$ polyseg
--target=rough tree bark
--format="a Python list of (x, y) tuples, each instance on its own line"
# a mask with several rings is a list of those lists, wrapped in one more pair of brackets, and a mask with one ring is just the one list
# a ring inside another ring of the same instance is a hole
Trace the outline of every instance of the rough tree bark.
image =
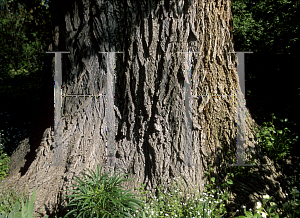
[[(187, 0), (157, 1), (146, 0), (110, 1), (53, 1), (54, 41), (48, 51), (70, 51), (70, 54), (62, 54), (63, 94), (106, 94), (107, 57), (112, 57), (97, 52), (125, 52), (116, 55), (115, 112), (115, 150), (114, 159), (117, 166), (105, 166), (105, 172), (112, 170), (131, 174), (125, 178), (135, 179), (122, 185), (127, 188), (139, 187), (138, 182), (146, 184), (146, 189), (153, 191), (159, 184), (167, 188), (174, 177), (183, 176), (186, 188), (202, 190), (207, 180), (204, 173), (208, 170), (208, 164), (213, 164), (214, 176), (218, 185), (224, 182), (233, 156), (227, 156), (228, 151), (236, 152), (236, 91), (238, 86), (238, 95), (243, 97), (239, 86), (236, 57), (232, 41), (232, 25), (231, 3), (227, 0), (212, 1), (208, 0), (191, 1)], [(59, 202), (59, 196), (67, 194), (64, 190), (72, 188), (74, 176), (80, 176), (81, 172), (87, 173), (86, 167), (95, 171), (98, 163), (105, 164), (106, 124), (105, 98), (97, 97), (64, 97), (62, 105), (62, 135), (63, 163), (71, 166), (49, 166), (53, 163), (55, 149), (53, 130), (50, 125), (41, 130), (35, 140), (29, 137), (23, 140), (12, 155), (9, 176), (3, 180), (23, 190), (27, 184), (30, 195), (37, 185), (35, 211), (44, 214), (50, 214), (58, 204), (66, 206), (66, 202)], [(246, 148), (251, 150), (255, 157), (255, 174), (246, 181), (236, 181), (232, 189), (232, 202), (228, 208), (241, 204), (254, 208), (254, 203), (260, 198), (259, 194), (275, 195), (277, 202), (281, 202), (284, 197), (281, 186), (275, 186), (279, 179), (273, 162), (261, 155), (254, 137), (254, 129), (257, 125), (246, 108)], [(186, 74), (185, 67), (185, 54), (180, 52), (200, 52), (188, 55), (192, 63), (192, 95), (197, 97), (192, 99), (192, 146), (190, 159), (192, 166), (185, 165), (185, 118), (184, 83)], [(225, 98), (211, 95), (233, 95)]]

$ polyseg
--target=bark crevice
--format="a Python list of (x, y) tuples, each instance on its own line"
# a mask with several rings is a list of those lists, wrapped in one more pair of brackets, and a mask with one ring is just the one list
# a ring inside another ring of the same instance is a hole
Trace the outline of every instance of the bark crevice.
[[(101, 94), (105, 97), (64, 97), (62, 109), (63, 143), (63, 163), (72, 165), (59, 167), (49, 166), (54, 159), (53, 135), (49, 126), (45, 128), (43, 137), (32, 145), (29, 137), (21, 142), (12, 157), (9, 176), (5, 180), (22, 190), (28, 184), (30, 194), (37, 187), (35, 211), (45, 215), (52, 213), (54, 205), (65, 206), (67, 202), (58, 201), (60, 195), (70, 194), (65, 191), (72, 188), (73, 178), (87, 172), (86, 168), (95, 171), (99, 163), (104, 165), (103, 173), (113, 170), (124, 173), (131, 173), (124, 178), (135, 179), (122, 185), (128, 189), (138, 188), (138, 183), (146, 184), (146, 190), (154, 191), (160, 185), (169, 188), (168, 182), (173, 182), (174, 177), (183, 176), (185, 191), (196, 188), (202, 193), (207, 180), (204, 173), (208, 170), (208, 165), (213, 164), (215, 178), (218, 185), (225, 181), (225, 174), (229, 171), (228, 164), (232, 164), (227, 152), (236, 150), (235, 95), (238, 83), (236, 72), (236, 54), (232, 54), (233, 49), (232, 36), (232, 15), (230, 9), (230, 1), (224, 0), (218, 2), (204, 1), (175, 0), (166, 5), (159, 5), (152, 1), (111, 1), (77, 1), (73, 5), (67, 4), (62, 8), (55, 9), (60, 15), (55, 22), (53, 44), (49, 47), (49, 51), (71, 51), (68, 55), (62, 55), (63, 94)], [(277, 202), (283, 197), (283, 193), (276, 184), (277, 178), (274, 165), (269, 159), (261, 156), (254, 135), (255, 122), (246, 109), (246, 148), (251, 149), (256, 158), (256, 165), (262, 168), (253, 179), (253, 187), (248, 187), (241, 181), (234, 181), (238, 184), (232, 189), (232, 193), (243, 193), (243, 198), (235, 197), (233, 201), (234, 205), (247, 202), (249, 205), (256, 201), (256, 195), (264, 191), (278, 193)], [(192, 95), (196, 97), (192, 100), (191, 111), (193, 119), (192, 132), (192, 146), (187, 150), (192, 153), (190, 162), (196, 166), (185, 166), (185, 119), (184, 84), (188, 62), (185, 58), (185, 53), (175, 52), (201, 52), (189, 54), (192, 65)], [(118, 52), (125, 52), (116, 56), (116, 72), (114, 111), (106, 111), (106, 98), (107, 73), (112, 66), (107, 68), (108, 54), (97, 52)], [(115, 166), (105, 165), (106, 154), (106, 117), (108, 113), (115, 113)], [(265, 158), (270, 167), (262, 162)], [(212, 96), (223, 95), (228, 97)]]

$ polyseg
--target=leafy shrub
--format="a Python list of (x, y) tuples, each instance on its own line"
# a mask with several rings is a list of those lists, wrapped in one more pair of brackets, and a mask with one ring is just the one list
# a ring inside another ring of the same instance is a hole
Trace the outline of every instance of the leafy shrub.
[(1, 139), (2, 139), (3, 133), (2, 135), (3, 130), (1, 131), (0, 132), (0, 181), (5, 177), (7, 176), (9, 170), (9, 166), (8, 165), (10, 162), (10, 158), (7, 154), (3, 152), (3, 147)]
[[(277, 130), (273, 124), (273, 119), (277, 119), (274, 115), (273, 113), (272, 115), (272, 122), (267, 122), (269, 123), (264, 122), (262, 128), (256, 135), (257, 138), (263, 153), (276, 162), (283, 159), (287, 156), (289, 156), (294, 144), (298, 139), (298, 135), (294, 133), (295, 134), (289, 134), (290, 130), (289, 129), (285, 127), (284, 130)], [(279, 121), (283, 122), (287, 122), (289, 120), (287, 119), (284, 120), (282, 119)]]
[(109, 178), (107, 173), (101, 176), (102, 165), (100, 170), (97, 164), (97, 173), (93, 172), (88, 169), (90, 175), (82, 173), (83, 177), (82, 179), (75, 176), (79, 185), (73, 185), (80, 189), (76, 190), (66, 190), (77, 193), (72, 195), (67, 195), (66, 198), (74, 198), (69, 202), (68, 207), (73, 209), (65, 215), (68, 216), (74, 213), (78, 217), (90, 217), (94, 216), (101, 217), (117, 217), (131, 216), (129, 209), (135, 209), (135, 207), (142, 209), (142, 204), (145, 202), (135, 198), (131, 198), (135, 196), (127, 190), (122, 190), (122, 186), (119, 184), (123, 181), (129, 180), (131, 179), (121, 179), (122, 176), (125, 176), (129, 174), (118, 177), (119, 174)]
[[(276, 163), (280, 160), (284, 159), (286, 156), (290, 155), (291, 150), (293, 149), (293, 145), (297, 142), (299, 136), (295, 133), (289, 134), (291, 132), (286, 126), (283, 130), (279, 130), (279, 128), (275, 128), (273, 123), (274, 119), (278, 119), (271, 113), (272, 118), (272, 122), (264, 122), (260, 130), (256, 129), (256, 141), (257, 139), (263, 155), (268, 157)], [(236, 177), (240, 178), (245, 179), (253, 173), (252, 167), (244, 166), (246, 167), (240, 166), (232, 167), (232, 172)], [(256, 163), (253, 156), (252, 158), (250, 153), (247, 153), (251, 160), (244, 162), (247, 164), (251, 163), (252, 164)], [(232, 157), (232, 162), (236, 162), (236, 156), (234, 152), (229, 151), (229, 153)], [(282, 120), (279, 120), (283, 123), (287, 123), (288, 119)]]
[[(35, 26), (36, 19), (32, 15), (31, 13), (26, 11), (23, 7), (14, 8), (12, 5), (16, 5), (13, 0), (9, 2), (5, 1), (1, 7), (5, 8), (0, 11), (0, 24), (2, 28), (0, 30), (0, 35), (2, 42), (0, 46), (1, 49), (0, 54), (0, 72), (4, 78), (13, 78), (17, 75), (28, 75), (32, 73), (41, 70), (43, 65), (41, 64), (43, 57), (47, 54), (41, 53), (43, 45), (44, 48), (46, 45), (45, 41), (45, 37), (41, 37), (39, 32), (42, 28), (31, 29), (32, 26)], [(12, 10), (6, 10), (10, 8)]]

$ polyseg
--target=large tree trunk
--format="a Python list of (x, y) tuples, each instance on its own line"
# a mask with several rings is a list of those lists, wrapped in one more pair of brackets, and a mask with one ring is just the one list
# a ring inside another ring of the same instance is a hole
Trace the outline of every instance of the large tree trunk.
[[(139, 187), (138, 183), (146, 183), (146, 189), (153, 191), (160, 184), (166, 188), (173, 178), (182, 175), (185, 182), (185, 188), (192, 189), (196, 188), (202, 193), (206, 179), (205, 172), (209, 169), (208, 164), (213, 164), (217, 185), (224, 181), (226, 173), (230, 170), (233, 156), (229, 157), (227, 153), (236, 151), (236, 93), (243, 98), (237, 74), (236, 54), (229, 52), (234, 51), (232, 41), (232, 20), (230, 0), (213, 1), (205, 0), (200, 1), (178, 0), (161, 2), (147, 0), (141, 1), (76, 1), (66, 1), (53, 1), (53, 16), (56, 20), (53, 45), (49, 47), (49, 51), (70, 51), (70, 54), (62, 54), (62, 93), (68, 95), (92, 95), (101, 94), (106, 97), (62, 97), (62, 145), (55, 144), (53, 128), (49, 126), (39, 135), (35, 144), (27, 137), (12, 154), (9, 177), (4, 180), (23, 190), (27, 184), (30, 195), (37, 185), (35, 211), (44, 214), (50, 214), (58, 203), (66, 206), (66, 202), (59, 202), (60, 189), (63, 195), (67, 194), (64, 190), (72, 188), (74, 176), (80, 176), (81, 172), (87, 173), (87, 168), (95, 171), (98, 163), (104, 164), (106, 173), (111, 170), (131, 174), (125, 178), (135, 179), (122, 185), (128, 189)], [(246, 108), (246, 148), (251, 148), (256, 160), (255, 169), (259, 169), (258, 178), (254, 177), (251, 185), (242, 188), (236, 183), (232, 190), (235, 204), (253, 205), (266, 190), (271, 195), (278, 195), (276, 199), (279, 203), (284, 196), (280, 187), (274, 187), (274, 181), (278, 180), (274, 166), (268, 158), (260, 156), (254, 138), (254, 128), (256, 124)], [(106, 102), (106, 98), (111, 99), (112, 91), (106, 88), (107, 78), (111, 78), (112, 55), (98, 52), (125, 52), (116, 56), (115, 102), (115, 154), (107, 159), (114, 161), (105, 165), (106, 154), (106, 117), (111, 115), (110, 110), (104, 110), (112, 105)], [(190, 69), (189, 60), (192, 64), (192, 95), (195, 96), (191, 102), (192, 125), (191, 146), (186, 150), (187, 141), (185, 137), (188, 117), (186, 103)], [(53, 166), (56, 152), (62, 150), (62, 166)], [(269, 166), (261, 161), (267, 159)], [(200, 52), (198, 53), (175, 53), (180, 52)], [(220, 97), (211, 95), (225, 95)]]

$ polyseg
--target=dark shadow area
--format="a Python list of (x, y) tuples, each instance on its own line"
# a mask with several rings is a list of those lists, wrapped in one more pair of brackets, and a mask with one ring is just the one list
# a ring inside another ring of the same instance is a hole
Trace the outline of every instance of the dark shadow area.
[[(65, 216), (70, 210), (73, 210), (69, 207), (63, 207), (61, 204), (62, 201), (59, 202), (61, 203), (56, 203), (55, 208), (54, 206), (54, 210), (51, 214), (50, 209), (51, 208), (49, 208), (45, 205), (44, 204), (46, 213), (47, 214), (49, 218), (61, 218)], [(76, 217), (76, 216), (72, 214), (72, 215), (67, 216), (71, 218)], [(61, 200), (62, 194), (61, 196), (61, 191), (58, 195)], [(70, 200), (68, 198), (67, 203), (68, 205), (70, 201)], [(42, 215), (40, 212), (39, 214), (42, 216)]]
[[(299, 108), (300, 94), (299, 83), (300, 75), (295, 71), (297, 62), (300, 56), (295, 54), (285, 55), (276, 55), (264, 52), (257, 52), (246, 56), (245, 70), (246, 88), (246, 105), (249, 111), (258, 124), (261, 125), (265, 122), (270, 120), (270, 114), (273, 113), (278, 119), (274, 121), (274, 126), (281, 130), (282, 130), (286, 127), (293, 133), (300, 133), (300, 124)], [(278, 120), (282, 119), (286, 119), (287, 117), (288, 121), (283, 123)], [(299, 156), (300, 149), (296, 149), (297, 155)]]
[(20, 142), (26, 138), (29, 138), (30, 148), (31, 151), (26, 156), (27, 161), (25, 167), (21, 170), (23, 176), (35, 157), (35, 150), (40, 144), (43, 133), (45, 129), (51, 127), (53, 120), (53, 103), (54, 99), (53, 94), (53, 80), (51, 72), (51, 65), (52, 57), (47, 57), (44, 61), (44, 70), (40, 71), (28, 76), (16, 76), (7, 81), (6, 85), (10, 87), (8, 92), (1, 92), (1, 96), (0, 96), (5, 103), (1, 108), (1, 120), (0, 127), (3, 131), (4, 136), (3, 145), (3, 151), (11, 156), (14, 150), (18, 147)]
[[(244, 152), (250, 153), (254, 160), (258, 160), (260, 165), (246, 166), (242, 171), (245, 176), (238, 175), (232, 178), (233, 184), (228, 186), (228, 192), (237, 195), (232, 202), (232, 198), (229, 199), (225, 207), (226, 207), (227, 213), (226, 218), (245, 215), (243, 210), (241, 212), (242, 206), (246, 206), (246, 211), (248, 211), (251, 207), (254, 212), (257, 201), (251, 201), (249, 196), (254, 195), (254, 191), (259, 194), (258, 200), (262, 203), (262, 197), (267, 194), (274, 197), (270, 200), (275, 202), (283, 201), (277, 205), (279, 209), (283, 208), (282, 205), (287, 199), (291, 200), (292, 195), (285, 199), (280, 197), (277, 191), (279, 191), (279, 184), (282, 189), (283, 193), (290, 193), (292, 187), (299, 185), (292, 183), (291, 177), (299, 174), (300, 165), (296, 156), (291, 157), (292, 162), (288, 165), (287, 160), (282, 160), (274, 164), (275, 172), (267, 167), (268, 163), (266, 157), (256, 155), (247, 148)], [(228, 164), (237, 164), (231, 160), (233, 156), (229, 158), (228, 152), (228, 151), (225, 145), (223, 151), (218, 147), (217, 155), (213, 162), (213, 168), (217, 170), (217, 174), (211, 172), (210, 177), (216, 177), (216, 187), (213, 188), (219, 187), (219, 191), (224, 190), (220, 184), (226, 183), (225, 176), (229, 173), (234, 173), (234, 169), (241, 166), (228, 166)], [(231, 145), (230, 151), (236, 152), (236, 142), (234, 139)], [(282, 172), (282, 176), (274, 176), (274, 181), (268, 177), (280, 172)], [(245, 164), (250, 164), (250, 159), (247, 154)], [(261, 152), (261, 148), (257, 145), (255, 148), (256, 152)], [(239, 209), (239, 213), (235, 213), (237, 209)], [(266, 193), (263, 189), (269, 190)], [(253, 171), (253, 174), (249, 173)]]
[(276, 55), (264, 52), (251, 54), (246, 55), (245, 71), (246, 99), (246, 104), (253, 117), (260, 126), (269, 116), (272, 113), (281, 118), (286, 118), (299, 124), (300, 118), (298, 113), (299, 109), (298, 107), (300, 98), (299, 82), (300, 76), (295, 70), (298, 67), (296, 66), (299, 55), (296, 56), (292, 55)]

